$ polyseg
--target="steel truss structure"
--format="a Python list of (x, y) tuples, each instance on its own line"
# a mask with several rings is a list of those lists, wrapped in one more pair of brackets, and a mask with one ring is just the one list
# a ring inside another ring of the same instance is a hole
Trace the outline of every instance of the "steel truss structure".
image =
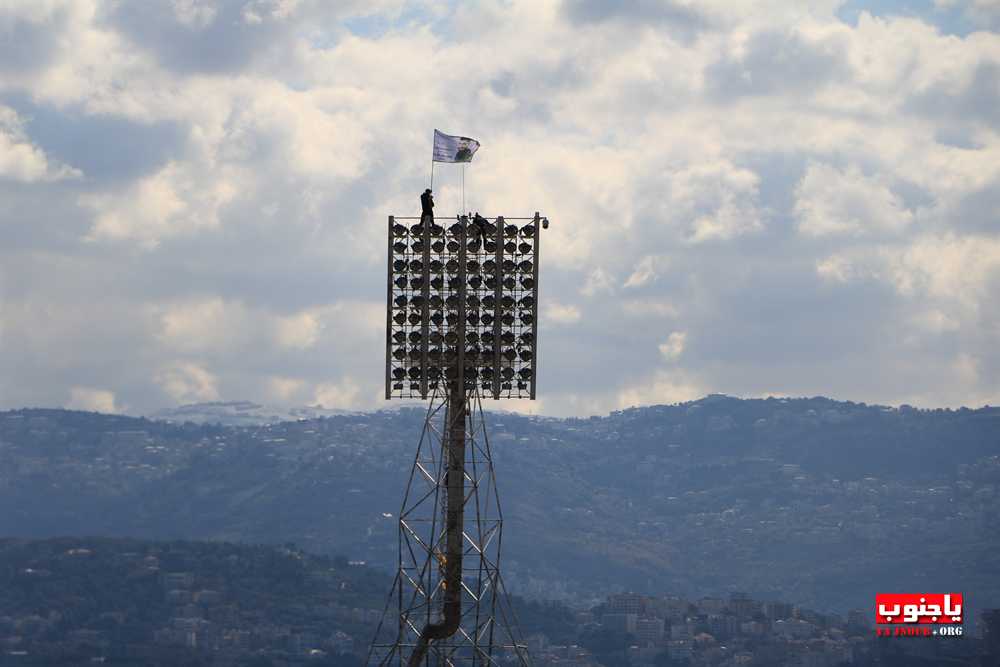
[(502, 521), (492, 460), (482, 409), (482, 398), (535, 398), (536, 388), (539, 237), (549, 222), (537, 213), (531, 218), (493, 218), (459, 216), (453, 219), (389, 217), (385, 389), (385, 398), (431, 398), (399, 518), (399, 560), (393, 588), (367, 658), (369, 665), (420, 667), (509, 663), (530, 664), (500, 573)]
[[(531, 665), (527, 650), (518, 632), (516, 619), (501, 578), (500, 559), (503, 520), (479, 390), (473, 389), (453, 401), (450, 392), (437, 390), (432, 394), (417, 452), (412, 466), (399, 519), (399, 558), (394, 584), (368, 655), (368, 665), (468, 665), (481, 666), (503, 664)], [(457, 509), (464, 518), (459, 537), (460, 560), (456, 563), (453, 524)], [(454, 605), (456, 627), (448, 629), (448, 607)], [(461, 581), (459, 589), (448, 589), (449, 581)], [(436, 629), (437, 637), (429, 638), (428, 628)], [(462, 462), (454, 460), (454, 453), (461, 451)], [(454, 566), (460, 568), (460, 577), (455, 576)]]

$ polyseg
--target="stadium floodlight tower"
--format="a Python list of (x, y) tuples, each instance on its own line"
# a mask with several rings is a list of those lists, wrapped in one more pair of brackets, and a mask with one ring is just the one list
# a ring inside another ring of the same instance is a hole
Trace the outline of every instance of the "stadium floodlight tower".
[(539, 250), (540, 234), (549, 222), (538, 213), (528, 218), (433, 218), (389, 217), (385, 397), (430, 399), (398, 522), (398, 566), (392, 590), (368, 656), (369, 665), (492, 665), (513, 660), (522, 665), (530, 664), (500, 574), (502, 518), (481, 399), (536, 398)]

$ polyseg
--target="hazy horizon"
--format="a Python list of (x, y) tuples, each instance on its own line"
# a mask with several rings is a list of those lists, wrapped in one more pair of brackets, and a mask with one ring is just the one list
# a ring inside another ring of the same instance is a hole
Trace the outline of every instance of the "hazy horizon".
[[(384, 401), (371, 407), (355, 409), (315, 404), (291, 405), (280, 406), (258, 403), (244, 399), (220, 400), (180, 404), (153, 409), (142, 413), (118, 412), (108, 412), (60, 406), (29, 405), (12, 408), (3, 408), (0, 412), (23, 410), (76, 410), (107, 415), (170, 421), (185, 410), (204, 409), (211, 407), (239, 407), (245, 411), (259, 410), (261, 417), (266, 416), (263, 411), (270, 411), (285, 420), (309, 418), (309, 411), (320, 417), (323, 413), (336, 414), (367, 414), (404, 409), (427, 409), (429, 402), (416, 399)], [(603, 418), (622, 410), (677, 406), (699, 403), (716, 397), (741, 401), (758, 401), (776, 400), (794, 401), (827, 400), (836, 403), (895, 409), (910, 408), (922, 411), (947, 411), (991, 409), (997, 407), (991, 404), (952, 406), (927, 406), (923, 405), (870, 403), (837, 397), (820, 395), (802, 396), (782, 395), (740, 396), (716, 392), (695, 398), (667, 403), (653, 403), (625, 406), (598, 413), (570, 415), (557, 415), (506, 407), (513, 401), (482, 398), (484, 412), (495, 414), (508, 414), (520, 416), (564, 419), (598, 417)], [(522, 406), (533, 407), (530, 401), (520, 402)]]

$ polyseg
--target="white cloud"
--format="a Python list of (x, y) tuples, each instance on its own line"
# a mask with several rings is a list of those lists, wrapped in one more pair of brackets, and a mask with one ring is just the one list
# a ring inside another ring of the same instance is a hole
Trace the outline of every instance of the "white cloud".
[(319, 338), (321, 326), (315, 314), (307, 312), (302, 312), (292, 316), (280, 318), (277, 322), (277, 340), (283, 347), (305, 349), (314, 346)]
[(154, 380), (171, 399), (177, 403), (187, 403), (219, 400), (220, 396), (218, 385), (218, 379), (209, 371), (195, 363), (182, 361), (165, 365), (155, 376)]
[(900, 292), (907, 295), (925, 295), (975, 308), (985, 299), (998, 296), (992, 291), (1000, 277), (1000, 239), (991, 237), (961, 237), (947, 235), (921, 237), (903, 249), (886, 250), (884, 254), (888, 267), (888, 277)]
[(278, 152), (284, 167), (321, 180), (358, 178), (370, 166), (373, 157), (370, 151), (373, 139), (365, 123), (355, 112), (358, 104), (366, 102), (366, 97), (357, 92), (340, 88), (320, 88), (310, 91), (297, 91), (275, 82), (261, 83), (250, 87), (248, 104), (244, 107), (234, 107), (229, 140), (246, 150), (258, 150), (262, 145)]
[(665, 341), (658, 346), (659, 352), (664, 359), (671, 362), (676, 361), (684, 352), (686, 345), (687, 336), (686, 332), (672, 332)]
[(142, 179), (121, 193), (94, 194), (83, 196), (79, 202), (94, 212), (94, 223), (88, 238), (94, 240), (126, 241), (134, 240), (147, 250), (156, 247), (163, 239), (182, 234), (190, 234), (219, 225), (219, 209), (237, 195), (237, 186), (222, 175), (206, 175), (186, 164), (169, 163), (154, 175)]
[(160, 309), (159, 318), (161, 326), (159, 336), (162, 342), (175, 349), (183, 351), (198, 351), (222, 348), (233, 346), (234, 341), (252, 324), (248, 314), (240, 303), (228, 303), (218, 297), (172, 304)]
[(911, 323), (916, 328), (928, 332), (936, 334), (955, 332), (960, 328), (960, 324), (955, 317), (935, 308), (930, 308), (916, 313), (911, 319)]
[(191, 28), (198, 29), (204, 28), (211, 23), (215, 19), (217, 12), (216, 8), (209, 3), (202, 0), (172, 0), (172, 6), (176, 17), (179, 22)]
[(664, 212), (684, 227), (686, 240), (691, 243), (700, 243), (710, 241), (725, 241), (758, 231), (763, 227), (762, 215), (758, 205), (759, 177), (749, 169), (737, 167), (727, 160), (717, 160), (684, 167), (668, 175), (670, 195)]
[(301, 379), (277, 376), (273, 376), (267, 379), (267, 385), (270, 396), (273, 400), (281, 404), (292, 404), (305, 399), (306, 382)]
[(361, 394), (361, 388), (352, 378), (346, 377), (338, 382), (320, 384), (315, 390), (312, 403), (327, 409), (350, 409), (358, 407), (357, 403)]
[(900, 198), (877, 179), (865, 177), (857, 167), (841, 170), (820, 164), (811, 164), (796, 188), (795, 212), (799, 221), (799, 228), (805, 235), (820, 236), (835, 234), (862, 234), (874, 232), (900, 232), (913, 221), (913, 214), (904, 205)]
[(977, 359), (971, 355), (966, 353), (960, 353), (954, 360), (952, 364), (952, 370), (962, 384), (976, 384), (979, 380), (979, 363)]
[(816, 270), (817, 274), (826, 280), (843, 283), (847, 282), (855, 277), (855, 269), (851, 260), (845, 256), (836, 254), (816, 261)]
[(240, 358), (264, 346), (274, 346), (291, 351), (306, 351), (322, 342), (324, 330), (335, 331), (337, 342), (369, 340), (373, 332), (384, 333), (385, 308), (364, 302), (348, 301), (307, 308), (287, 315), (249, 306), (239, 301), (229, 301), (216, 296), (177, 301), (154, 307), (151, 312), (157, 323), (157, 339), (172, 351), (212, 353)]
[(302, 0), (252, 0), (251, 2), (247, 2), (243, 9), (243, 18), (249, 23), (260, 23), (267, 19), (273, 19), (281, 20), (289, 18), (300, 6)]
[(542, 399), (531, 400), (529, 399), (501, 399), (495, 400), (490, 397), (484, 397), (485, 404), (483, 409), (493, 412), (510, 412), (523, 414), (540, 415), (546, 415), (546, 402)]
[(72, 387), (70, 400), (66, 407), (70, 409), (108, 413), (117, 413), (119, 410), (115, 402), (115, 394), (108, 390), (86, 387)]
[(625, 314), (635, 317), (678, 317), (678, 311), (675, 305), (668, 301), (649, 299), (632, 299), (623, 302), (622, 307)]
[(569, 304), (549, 303), (544, 306), (543, 322), (550, 321), (558, 325), (572, 324), (580, 321), (581, 317), (581, 313), (578, 307)]
[(623, 408), (654, 404), (667, 404), (694, 400), (703, 396), (707, 393), (705, 388), (682, 373), (671, 373), (657, 372), (651, 377), (643, 378), (639, 384), (635, 384), (618, 392), (615, 399), (617, 409)]
[(634, 288), (644, 286), (651, 282), (655, 281), (659, 276), (659, 272), (668, 266), (669, 263), (666, 257), (652, 256), (647, 256), (640, 259), (634, 270), (628, 277), (622, 286), (625, 288)]
[(22, 183), (52, 182), (68, 179), (76, 179), (82, 176), (80, 170), (50, 161), (44, 151), (31, 143), (24, 132), (23, 121), (14, 110), (0, 105), (0, 180), (7, 179)]
[(594, 267), (587, 275), (579, 292), (584, 296), (591, 297), (601, 293), (612, 293), (614, 290), (614, 281), (610, 274), (603, 267)]
[(34, 23), (42, 23), (50, 19), (54, 13), (72, 4), (72, 0), (4, 0), (2, 15), (5, 21), (12, 21), (18, 19)]
[[(962, 307), (969, 312), (975, 312), (981, 304), (996, 297), (995, 286), (1000, 277), (1000, 239), (989, 236), (960, 236), (951, 233), (942, 235), (923, 235), (897, 244), (858, 248), (835, 254), (817, 262), (816, 271), (822, 277), (830, 281), (844, 283), (860, 280), (878, 280), (889, 284), (902, 296), (948, 304), (950, 308)], [(931, 319), (940, 319), (935, 315)]]

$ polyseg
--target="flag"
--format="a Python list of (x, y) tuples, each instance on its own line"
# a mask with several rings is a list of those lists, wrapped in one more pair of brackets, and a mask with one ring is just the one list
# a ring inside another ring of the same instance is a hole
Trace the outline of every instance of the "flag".
[(449, 163), (470, 162), (473, 156), (480, 146), (478, 141), (467, 137), (448, 135), (434, 129), (433, 161)]

